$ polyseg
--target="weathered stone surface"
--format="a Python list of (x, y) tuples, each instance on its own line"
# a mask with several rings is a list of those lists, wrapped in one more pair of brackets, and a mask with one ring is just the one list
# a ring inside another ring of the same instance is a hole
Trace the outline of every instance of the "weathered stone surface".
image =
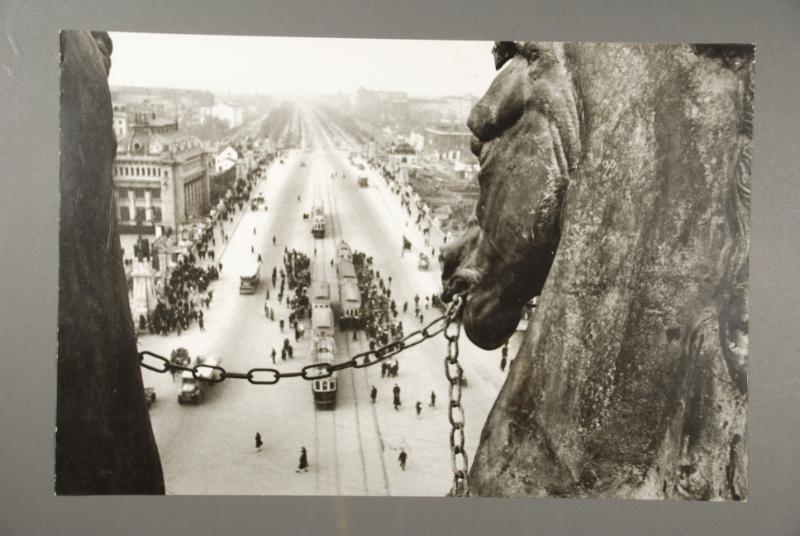
[(447, 253), (444, 278), (451, 291), (470, 286), (464, 317), (466, 333), (480, 346), (495, 347), (510, 334), (523, 302), (541, 292), (537, 311), (485, 426), (470, 476), (472, 494), (634, 498), (745, 499), (747, 492), (747, 444), (746, 440), (750, 155), (752, 141), (753, 47), (601, 44), (503, 43), (495, 51), (496, 62), (504, 67), (469, 119), (482, 167), (477, 227)]
[(116, 143), (112, 127), (111, 99), (107, 81), (107, 71), (110, 66), (111, 42), (106, 33), (68, 32), (61, 33), (60, 189), (61, 193), (57, 418), (56, 443), (56, 492), (60, 494), (164, 493), (162, 470), (146, 407), (129, 305), (119, 239), (115, 227), (112, 172)]

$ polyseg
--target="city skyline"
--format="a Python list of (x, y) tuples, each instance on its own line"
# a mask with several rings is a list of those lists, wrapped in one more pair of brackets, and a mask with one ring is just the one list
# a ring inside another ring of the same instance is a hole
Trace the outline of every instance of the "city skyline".
[(362, 87), (372, 90), (405, 92), (411, 96), (480, 95), (486, 91), (495, 74), (489, 41), (446, 41), (422, 40), (235, 36), (109, 32), (114, 44), (109, 82), (112, 87), (192, 89), (224, 94), (259, 94), (279, 96), (311, 97), (341, 93), (348, 94)]

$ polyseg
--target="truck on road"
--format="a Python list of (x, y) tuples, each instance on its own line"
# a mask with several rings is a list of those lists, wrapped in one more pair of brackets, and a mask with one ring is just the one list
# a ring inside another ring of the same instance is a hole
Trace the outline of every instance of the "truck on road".
[(192, 368), (203, 365), (197, 372), (197, 377), (190, 371), (183, 371), (180, 378), (180, 386), (178, 396), (178, 401), (180, 404), (191, 403), (198, 404), (204, 399), (204, 390), (222, 379), (222, 370), (218, 368), (221, 360), (215, 356), (197, 356), (191, 364)]

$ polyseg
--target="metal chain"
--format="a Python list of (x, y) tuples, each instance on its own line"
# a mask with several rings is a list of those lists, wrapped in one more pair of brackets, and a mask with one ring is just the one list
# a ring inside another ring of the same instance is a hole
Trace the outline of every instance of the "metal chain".
[(300, 371), (283, 372), (274, 368), (254, 368), (244, 372), (231, 372), (218, 365), (200, 364), (190, 367), (171, 362), (168, 358), (150, 351), (139, 351), (140, 366), (159, 373), (189, 371), (195, 379), (216, 383), (229, 379), (246, 379), (250, 384), (265, 385), (276, 384), (282, 378), (299, 377), (309, 381), (331, 377), (334, 372), (350, 368), (364, 368), (386, 360), (443, 332), (455, 317), (460, 306), (460, 301), (453, 300), (444, 315), (435, 319), (422, 328), (410, 333), (403, 338), (392, 342), (382, 347), (357, 354), (350, 359), (336, 364), (326, 363), (316, 363), (305, 366)]
[(463, 381), (463, 370), (458, 361), (459, 353), (458, 341), (460, 336), (461, 322), (459, 317), (460, 309), (463, 303), (463, 296), (455, 296), (445, 324), (444, 335), (447, 341), (447, 352), (444, 360), (445, 374), (449, 383), (448, 390), (449, 394), (448, 417), (451, 426), (449, 438), (453, 484), (448, 495), (464, 497), (469, 495), (468, 471), (468, 458), (465, 448), (465, 413), (461, 401)]
[[(357, 354), (349, 360), (337, 364), (321, 363), (311, 364), (298, 371), (284, 372), (271, 368), (255, 368), (243, 373), (228, 371), (219, 366), (201, 364), (191, 367), (176, 364), (164, 357), (149, 351), (139, 351), (140, 363), (142, 367), (159, 373), (183, 371), (189, 371), (195, 379), (216, 383), (229, 379), (245, 379), (252, 384), (276, 384), (281, 378), (300, 377), (308, 381), (330, 377), (334, 372), (350, 368), (364, 368), (385, 360), (442, 333), (447, 341), (447, 350), (444, 362), (449, 394), (448, 419), (451, 425), (449, 437), (453, 483), (449, 495), (464, 497), (469, 495), (468, 469), (468, 456), (465, 449), (465, 415), (461, 400), (463, 381), (463, 370), (458, 361), (461, 325), (460, 314), (464, 299), (463, 295), (456, 295), (444, 315), (437, 318), (421, 329), (413, 332), (403, 338), (376, 349)], [(149, 357), (159, 365), (147, 363)], [(200, 375), (205, 369), (211, 374)]]

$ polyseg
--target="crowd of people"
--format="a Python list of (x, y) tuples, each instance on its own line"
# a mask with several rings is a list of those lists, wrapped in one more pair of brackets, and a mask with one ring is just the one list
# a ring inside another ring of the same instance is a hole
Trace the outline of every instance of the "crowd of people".
[[(147, 329), (152, 333), (166, 335), (173, 331), (181, 332), (187, 330), (192, 323), (196, 321), (202, 332), (205, 328), (203, 309), (208, 309), (213, 297), (213, 290), (209, 290), (210, 283), (219, 278), (219, 271), (215, 265), (210, 265), (206, 268), (197, 265), (195, 255), (189, 254), (172, 269), (166, 282), (163, 294), (165, 300), (160, 300), (150, 315), (144, 319)], [(140, 317), (140, 324), (144, 321)]]

